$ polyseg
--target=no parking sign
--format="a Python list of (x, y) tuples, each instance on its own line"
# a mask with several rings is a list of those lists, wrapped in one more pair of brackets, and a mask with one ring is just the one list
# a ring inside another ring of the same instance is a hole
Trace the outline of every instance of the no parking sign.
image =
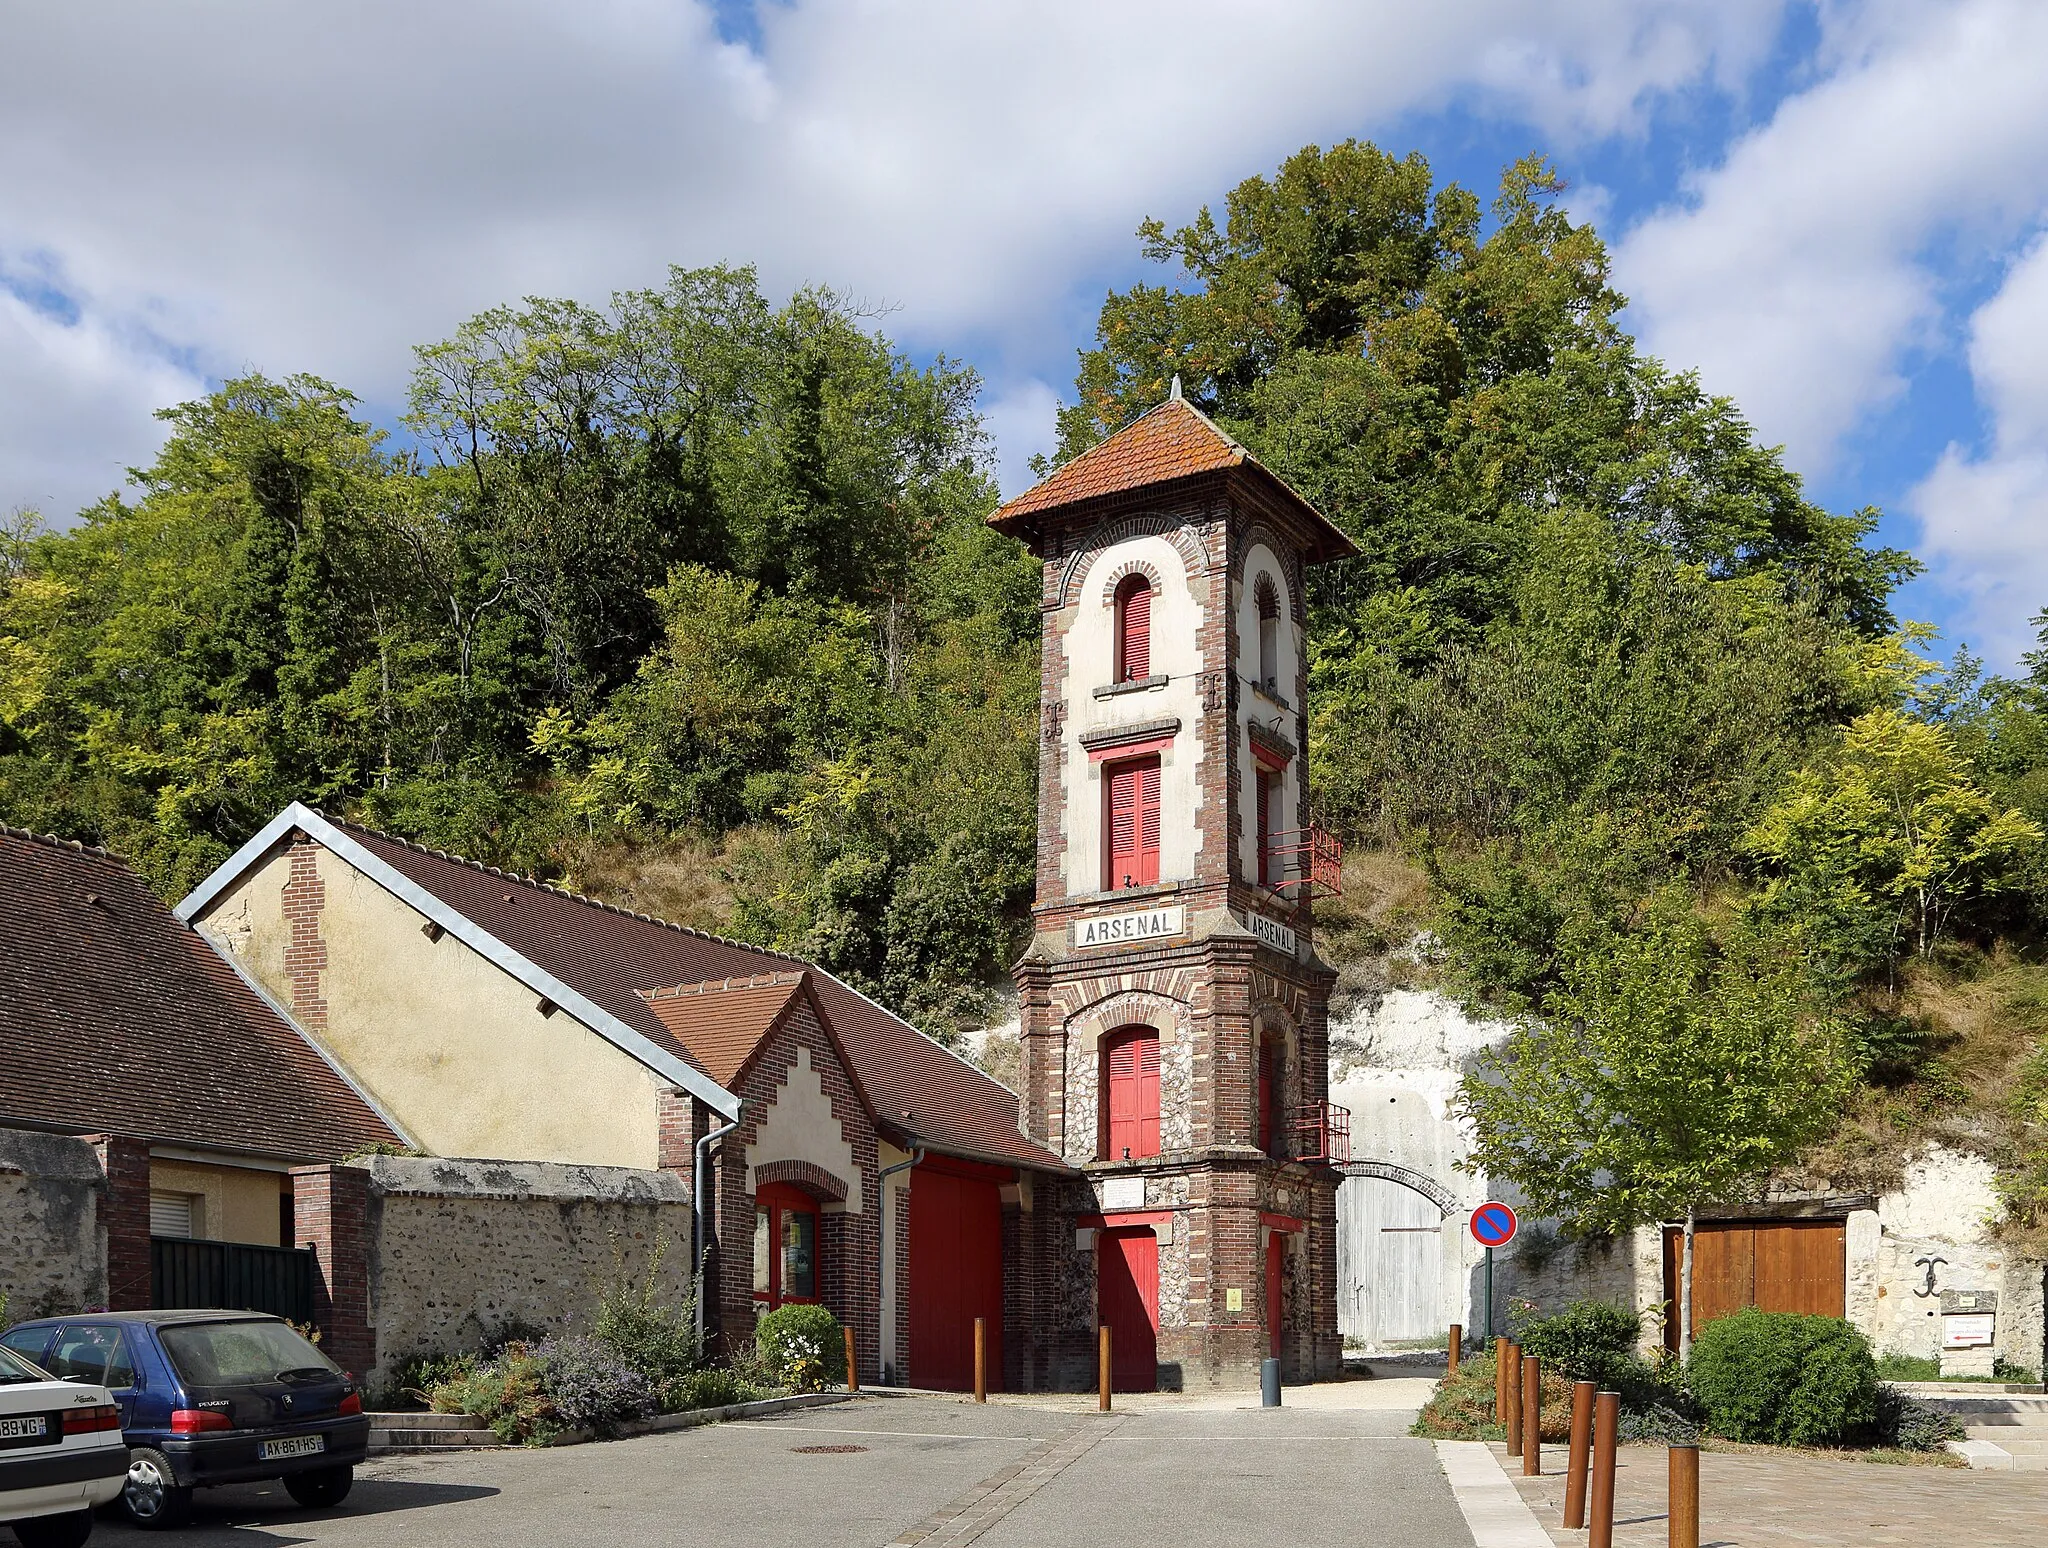
[(1504, 1246), (1513, 1239), (1518, 1229), (1518, 1219), (1513, 1209), (1507, 1204), (1497, 1201), (1489, 1201), (1474, 1211), (1470, 1223), (1470, 1231), (1475, 1240), (1489, 1249)]

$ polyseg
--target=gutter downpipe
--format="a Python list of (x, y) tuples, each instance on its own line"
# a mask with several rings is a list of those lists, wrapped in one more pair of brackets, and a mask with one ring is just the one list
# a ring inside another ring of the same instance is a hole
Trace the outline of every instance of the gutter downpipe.
[(706, 1269), (712, 1238), (710, 1227), (711, 1205), (710, 1151), (712, 1146), (734, 1131), (740, 1124), (745, 1105), (742, 1101), (739, 1110), (727, 1124), (711, 1131), (694, 1143), (694, 1222), (696, 1234), (696, 1261), (694, 1267), (694, 1310), (695, 1334), (699, 1359), (703, 1357), (707, 1327), (706, 1288)]
[[(896, 1173), (915, 1167), (926, 1159), (928, 1149), (921, 1145), (914, 1145), (909, 1159), (880, 1170), (877, 1174), (876, 1187), (876, 1216), (878, 1224), (877, 1252), (878, 1336), (881, 1330), (881, 1294), (885, 1279), (888, 1231), (884, 1217), (884, 1207), (887, 1199), (886, 1180)], [(903, 1352), (898, 1350), (899, 1363), (903, 1357)], [(880, 1372), (879, 1351), (878, 1347), (878, 1376)]]

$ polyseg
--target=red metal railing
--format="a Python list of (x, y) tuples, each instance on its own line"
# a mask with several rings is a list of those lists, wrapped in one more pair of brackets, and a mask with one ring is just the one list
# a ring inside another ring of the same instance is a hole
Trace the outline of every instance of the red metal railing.
[(1319, 824), (1305, 828), (1272, 835), (1268, 842), (1265, 872), (1268, 887), (1281, 893), (1292, 887), (1305, 887), (1309, 897), (1341, 895), (1341, 870), (1344, 848), (1342, 841)]
[(1336, 1165), (1351, 1160), (1350, 1113), (1347, 1108), (1327, 1101), (1306, 1104), (1299, 1109), (1295, 1126), (1295, 1149), (1297, 1159)]

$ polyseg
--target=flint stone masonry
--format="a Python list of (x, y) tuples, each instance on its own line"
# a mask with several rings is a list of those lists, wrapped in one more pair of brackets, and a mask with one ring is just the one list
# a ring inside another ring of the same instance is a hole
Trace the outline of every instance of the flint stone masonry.
[(6, 1300), (6, 1313), (0, 1323), (107, 1303), (106, 1244), (102, 1208), (107, 1186), (95, 1146), (82, 1139), (0, 1128), (0, 1297)]
[(651, 1269), (660, 1295), (680, 1306), (689, 1298), (692, 1219), (688, 1182), (675, 1173), (589, 1165), (375, 1157), (352, 1165), (367, 1175), (369, 1314), (375, 1349), (375, 1380), (389, 1379), (398, 1361), (410, 1355), (469, 1351), (510, 1327), (558, 1329), (589, 1324), (605, 1285), (612, 1282), (644, 1283)]

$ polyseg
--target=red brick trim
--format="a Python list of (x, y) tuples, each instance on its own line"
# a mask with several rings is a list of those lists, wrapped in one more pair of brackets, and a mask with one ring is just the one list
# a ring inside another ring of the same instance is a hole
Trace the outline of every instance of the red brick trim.
[(844, 1203), (850, 1194), (846, 1183), (825, 1168), (815, 1163), (799, 1160), (780, 1160), (760, 1164), (755, 1169), (754, 1179), (757, 1192), (763, 1186), (777, 1183), (793, 1185), (823, 1200)]
[(313, 1247), (319, 1274), (315, 1289), (315, 1320), (322, 1333), (323, 1350), (344, 1369), (367, 1381), (378, 1359), (370, 1317), (369, 1270), (370, 1247), (369, 1172), (341, 1164), (292, 1169), (296, 1244)]
[(326, 890), (318, 868), (321, 847), (303, 832), (295, 832), (291, 841), (289, 877), (282, 890), (282, 908), (292, 934), (285, 955), (286, 975), (291, 985), (292, 1012), (296, 1020), (308, 1030), (325, 1031), (328, 1020), (328, 1008), (322, 990), (322, 976), (327, 966), (327, 951), (321, 929)]

